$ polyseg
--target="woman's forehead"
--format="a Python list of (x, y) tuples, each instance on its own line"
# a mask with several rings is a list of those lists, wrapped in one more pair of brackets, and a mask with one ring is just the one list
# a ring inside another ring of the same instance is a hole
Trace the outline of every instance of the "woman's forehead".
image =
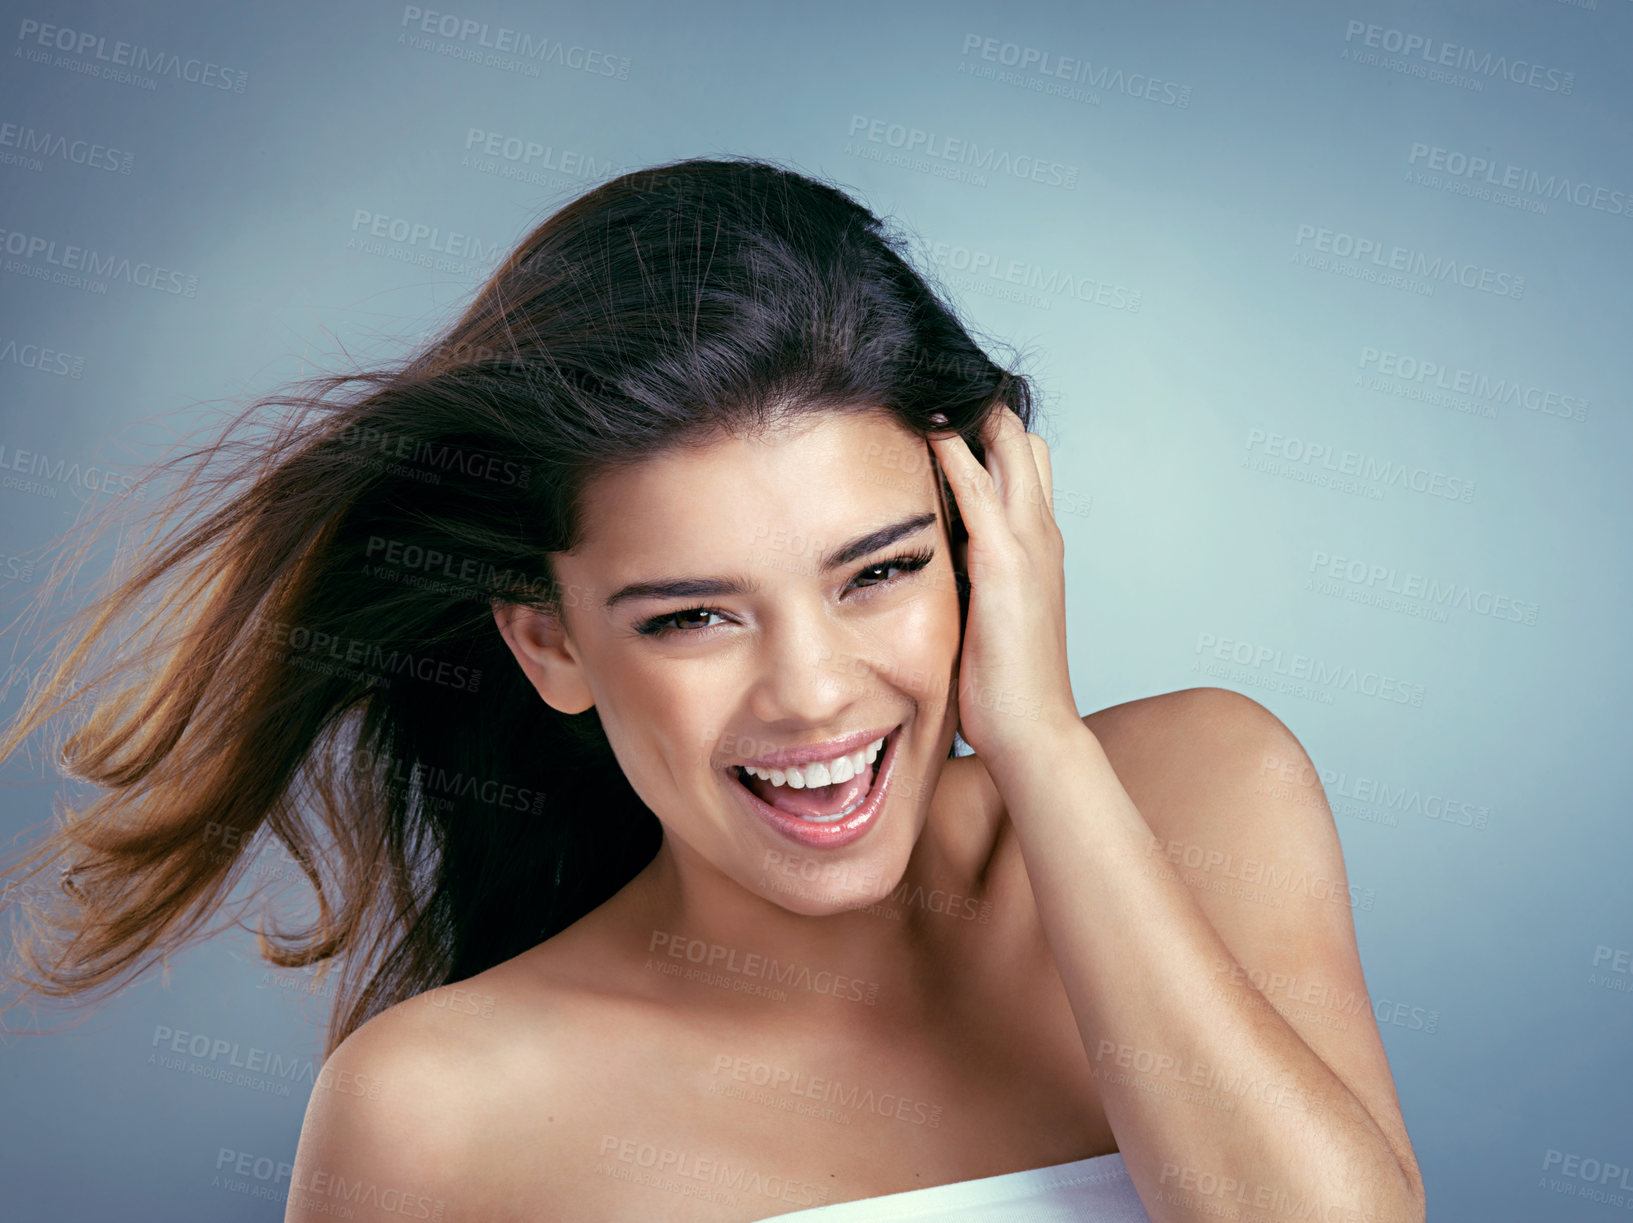
[(855, 524), (879, 520), (884, 513), (936, 505), (937, 487), (929, 444), (894, 418), (880, 412), (814, 413), (793, 424), (676, 448), (590, 480), (582, 496), (582, 534), (573, 554), (607, 553), (660, 555), (670, 549), (735, 547), (790, 528), (837, 535)]

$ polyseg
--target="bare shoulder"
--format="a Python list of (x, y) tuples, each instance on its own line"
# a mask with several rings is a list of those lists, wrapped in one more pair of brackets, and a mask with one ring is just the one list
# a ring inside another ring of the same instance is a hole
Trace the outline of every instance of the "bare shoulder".
[(1351, 1120), (1382, 1129), (1409, 1180), (1422, 1184), (1367, 990), (1355, 931), (1354, 911), (1371, 909), (1372, 891), (1350, 884), (1341, 844), (1316, 766), (1295, 733), (1256, 700), (1228, 689), (1201, 687), (1172, 692), (1105, 709), (1082, 719), (1099, 740), (1116, 774), (1153, 831), (1146, 869), (1183, 879), (1230, 954), (1216, 966), (1216, 989), (1246, 994), (1252, 1005), (1273, 1008), (1338, 1076), (1366, 1114)]
[[(1138, 698), (1081, 716), (1102, 746), (1117, 775), (1156, 832), (1178, 831), (1176, 820), (1206, 816), (1188, 801), (1190, 788), (1217, 777), (1219, 768), (1256, 759), (1266, 743), (1279, 738), (1284, 748), (1298, 747), (1295, 739), (1269, 711), (1251, 699), (1224, 688), (1198, 687)], [(979, 755), (968, 755), (948, 761), (936, 799), (957, 809), (958, 821), (948, 825), (962, 827), (972, 852), (979, 846), (995, 860), (1018, 861), (1012, 845), (1013, 833), (1000, 795)]]
[[(1275, 714), (1250, 697), (1224, 688), (1197, 686), (1116, 705), (1083, 717), (1154, 835), (1151, 853), (1183, 867), (1200, 869), (1210, 887), (1188, 879), (1214, 922), (1274, 940), (1293, 916), (1312, 904), (1340, 952), (1355, 945), (1350, 912), (1357, 904), (1346, 879), (1340, 840), (1314, 764), (1300, 740)], [(1305, 880), (1302, 885), (1282, 886), (1285, 878)]]
[(1197, 784), (1212, 785), (1218, 782), (1221, 770), (1237, 773), (1262, 766), (1267, 749), (1304, 755), (1295, 735), (1262, 704), (1240, 693), (1217, 687), (1194, 687), (1136, 699), (1085, 715), (1081, 720), (1096, 735), (1124, 785), (1137, 800), (1136, 788), (1153, 801), (1166, 827), (1181, 818), (1205, 819), (1207, 814), (1188, 804), (1180, 811), (1165, 800), (1185, 794)]
[[(443, 1218), (462, 1194), (476, 1154), (471, 1140), (472, 1088), (486, 1074), (480, 1041), (472, 1041), (447, 1017), (433, 1016), (423, 995), (390, 1008), (354, 1030), (328, 1058), (318, 1074), (306, 1110), (293, 1168), (285, 1218), (290, 1223), (328, 1217), (341, 1202), (367, 1219), (406, 1206), (422, 1218)], [(389, 1187), (392, 1197), (384, 1203), (379, 1197)]]
[(1182, 689), (1131, 700), (1087, 714), (1082, 719), (1097, 735), (1115, 737), (1123, 749), (1158, 746), (1152, 737), (1175, 733), (1235, 734), (1264, 728), (1270, 723), (1281, 724), (1266, 708), (1251, 698), (1228, 689), (1207, 686)]
[[(429, 991), (387, 1008), (351, 1033), (323, 1064), (308, 1104), (291, 1177), (286, 1222), (328, 1219), (343, 1205), (352, 1219), (523, 1218), (548, 1203), (514, 1201), (503, 1166), (512, 1156), (519, 1085), (525, 1083), (532, 1108), (545, 1117), (576, 1056), (573, 1034), (584, 1027), (567, 1019), (553, 1023), (548, 991), (525, 988), (511, 965), (501, 965), (468, 980)], [(550, 1158), (550, 1126), (542, 1125), (527, 1134), (535, 1158), (547, 1169)]]

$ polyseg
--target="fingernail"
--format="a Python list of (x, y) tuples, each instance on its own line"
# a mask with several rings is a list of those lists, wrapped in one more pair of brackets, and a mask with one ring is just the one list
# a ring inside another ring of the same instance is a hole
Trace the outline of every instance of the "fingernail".
[(941, 426), (947, 424), (947, 417), (943, 414), (938, 412), (930, 414), (929, 419), (935, 425)]

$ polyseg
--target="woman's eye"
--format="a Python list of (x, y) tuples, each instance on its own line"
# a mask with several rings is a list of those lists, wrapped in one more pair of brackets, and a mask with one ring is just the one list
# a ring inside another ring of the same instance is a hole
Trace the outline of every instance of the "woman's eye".
[[(896, 557), (868, 566), (861, 571), (854, 580), (859, 581), (866, 576), (877, 571), (900, 570), (904, 575), (922, 569), (929, 564), (934, 554), (930, 550)], [(866, 583), (868, 585), (887, 583), (897, 579), (881, 576), (877, 581)]]
[(693, 624), (684, 626), (677, 623), (703, 616), (719, 616), (720, 612), (714, 611), (708, 607), (687, 607), (686, 611), (672, 612), (666, 616), (656, 616), (635, 626), (635, 631), (647, 637), (661, 637), (672, 632), (701, 632), (706, 629), (714, 629), (715, 625), (709, 624)]
[[(696, 622), (699, 618), (714, 617), (721, 618), (721, 613), (711, 608), (697, 607), (652, 618), (639, 624), (636, 631), (643, 635), (663, 637), (670, 635), (700, 635), (720, 625)], [(896, 557), (864, 567), (852, 578), (852, 584), (867, 588), (900, 580), (900, 576), (893, 578), (888, 575), (888, 571), (897, 570), (903, 575), (918, 571), (928, 565), (934, 556), (933, 549)]]
[(712, 616), (716, 616), (719, 614), (707, 609), (690, 609), (672, 618), (683, 621), (688, 620), (694, 621), (692, 627), (712, 627), (707, 624), (697, 625), (695, 621)]
[[(858, 575), (858, 581), (878, 571), (886, 571), (903, 567), (895, 562), (888, 561), (874, 564), (869, 566)], [(881, 573), (877, 575), (879, 581), (889, 580)]]

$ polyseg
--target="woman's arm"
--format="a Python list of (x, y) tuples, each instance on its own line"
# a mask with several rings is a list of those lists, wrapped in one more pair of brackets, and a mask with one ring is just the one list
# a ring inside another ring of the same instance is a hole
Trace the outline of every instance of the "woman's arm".
[(1366, 993), (1339, 841), (1318, 785), (1265, 785), (1266, 777), (1314, 777), (1307, 755), (1283, 725), (1254, 701), (1219, 689), (1195, 689), (1160, 699), (1160, 711), (1140, 716), (1140, 770), (1150, 770), (1151, 822), (1136, 807), (1097, 736), (1079, 720), (1042, 740), (1028, 762), (992, 775), (1015, 826), (1036, 902), (1125, 1161), (1152, 1219), (1165, 1223), (1220, 1218), (1221, 1208), (1278, 1218), (1375, 1223), (1422, 1223), (1424, 1191)]
[[(1257, 979), (1331, 999), (1365, 998), (1340, 847), (1326, 804), (1282, 787), (1255, 785), (1267, 760), (1287, 761), (1299, 778), (1315, 775), (1299, 742), (1256, 702), (1209, 688), (1164, 699), (1165, 716), (1138, 735), (1148, 762), (1143, 813), (1112, 767), (1104, 742), (1078, 717), (1067, 672), (1062, 535), (1054, 518), (1048, 447), (1005, 407), (984, 422), (984, 468), (958, 434), (929, 438), (968, 528), (967, 560), (971, 589), (958, 681), (960, 732), (985, 764), (1015, 827), (1040, 916), (1128, 1169), (1151, 1217), (1160, 1223), (1252, 1216), (1344, 1223), (1422, 1223), (1425, 1197), (1370, 1009), (1345, 1006), (1348, 1019), (1316, 1009), (1289, 1020), (1252, 983)], [(1194, 866), (1198, 883), (1189, 887), (1179, 872)]]

